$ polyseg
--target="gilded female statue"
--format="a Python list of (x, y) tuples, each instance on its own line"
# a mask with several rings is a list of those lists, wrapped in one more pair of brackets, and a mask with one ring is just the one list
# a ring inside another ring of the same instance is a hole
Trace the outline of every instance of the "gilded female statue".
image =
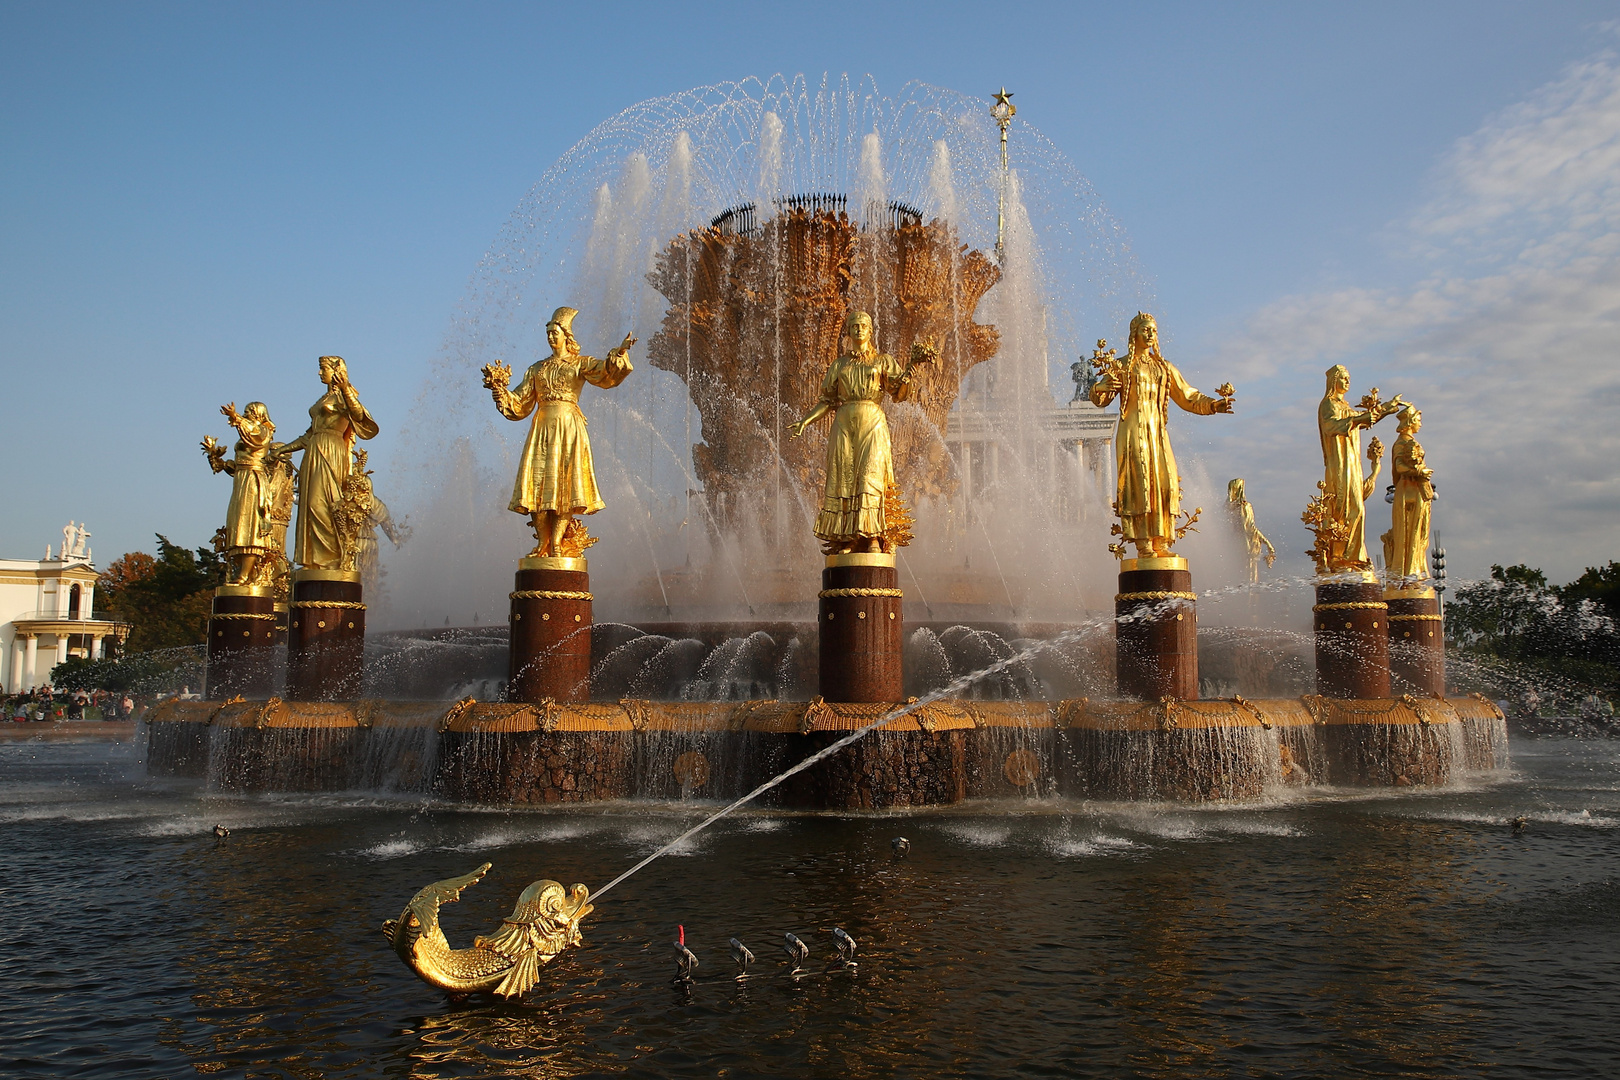
[(1190, 386), (1175, 366), (1164, 359), (1159, 351), (1156, 322), (1152, 315), (1139, 312), (1131, 323), (1127, 357), (1108, 365), (1091, 389), (1092, 402), (1106, 408), (1118, 395), (1121, 399), (1117, 439), (1117, 492), (1115, 505), (1124, 541), (1136, 545), (1138, 557), (1170, 557), (1177, 534), (1181, 495), (1179, 475), (1168, 436), (1168, 404), (1173, 401), (1182, 410), (1201, 415), (1233, 412), (1234, 401), (1229, 386), (1222, 386), (1219, 397), (1206, 396)]
[(340, 533), (337, 511), (352, 467), (352, 450), (357, 439), (373, 439), (380, 430), (349, 381), (344, 359), (334, 356), (319, 357), (319, 376), (328, 389), (309, 410), (311, 425), (304, 434), (281, 448), (278, 455), (284, 457), (302, 449), (303, 455), (297, 477), (298, 504), (293, 559), (304, 569), (342, 570), (345, 548)]
[(509, 387), (511, 369), (499, 361), (482, 369), (485, 386), (490, 389), (497, 409), (509, 420), (520, 421), (534, 414), (508, 509), (530, 517), (537, 544), (530, 557), (563, 556), (564, 539), (576, 514), (594, 514), (605, 506), (596, 484), (586, 420), (577, 403), (585, 382), (608, 390), (621, 384), (633, 370), (627, 353), (636, 340), (629, 335), (602, 360), (582, 354), (570, 326), (579, 311), (567, 306), (558, 308), (545, 327), (552, 354), (529, 367), (515, 391)]
[(1344, 399), (1350, 385), (1348, 369), (1337, 364), (1326, 371), (1326, 393), (1319, 406), (1319, 432), (1325, 472), (1321, 487), (1328, 531), (1327, 549), (1319, 558), (1319, 569), (1328, 574), (1371, 570), (1365, 543), (1365, 501), (1374, 489), (1383, 451), (1376, 437), (1367, 451), (1373, 474), (1364, 477), (1361, 461), (1360, 429), (1368, 428), (1405, 405), (1398, 396), (1385, 404), (1378, 401), (1376, 388), (1356, 408)]
[(1258, 527), (1252, 507), (1245, 494), (1245, 480), (1239, 478), (1230, 480), (1228, 488), (1228, 507), (1235, 528), (1244, 542), (1247, 558), (1248, 581), (1253, 585), (1259, 582), (1259, 562), (1264, 548), (1266, 564), (1268, 568), (1274, 563), (1276, 555), (1274, 546)]
[(1398, 437), (1392, 449), (1392, 467), (1394, 486), (1391, 529), (1383, 537), (1386, 570), (1390, 578), (1413, 582), (1428, 577), (1427, 553), (1430, 536), (1431, 505), (1435, 497), (1432, 469), (1426, 468), (1424, 450), (1415, 437), (1421, 428), (1422, 414), (1413, 406), (1407, 403), (1397, 415)]
[(229, 559), (228, 582), (234, 585), (251, 583), (261, 559), (274, 553), (271, 514), (275, 473), (279, 466), (274, 459), (279, 446), (273, 442), (275, 427), (263, 402), (250, 402), (242, 414), (237, 414), (234, 402), (221, 407), (221, 412), (239, 435), (232, 458), (226, 459), (224, 446), (210, 436), (203, 437), (202, 447), (214, 472), (223, 472), (234, 478), (225, 527), (224, 544)]
[(884, 498), (895, 484), (889, 427), (880, 403), (885, 392), (900, 402), (908, 398), (916, 366), (932, 362), (932, 350), (922, 344), (913, 347), (911, 360), (903, 367), (893, 356), (876, 350), (872, 317), (867, 312), (854, 311), (847, 317), (845, 330), (848, 352), (834, 360), (825, 373), (818, 402), (789, 431), (796, 440), (809, 425), (831, 412), (833, 420), (826, 451), (826, 475), (822, 505), (813, 527), (814, 536), (823, 541), (826, 554), (889, 551), (891, 547)]

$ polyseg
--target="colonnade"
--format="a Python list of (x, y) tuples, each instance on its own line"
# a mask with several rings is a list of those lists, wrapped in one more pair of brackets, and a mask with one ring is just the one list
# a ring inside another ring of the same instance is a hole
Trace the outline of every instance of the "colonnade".
[[(60, 633), (26, 632), (19, 630), (12, 641), (3, 680), (5, 693), (23, 693), (49, 682), (50, 670), (69, 659), (69, 640), (72, 635)], [(106, 633), (89, 634), (91, 645), (89, 654), (93, 659), (102, 657)], [(56, 640), (54, 648), (46, 651), (42, 662), (40, 656), (40, 638), (53, 635)]]

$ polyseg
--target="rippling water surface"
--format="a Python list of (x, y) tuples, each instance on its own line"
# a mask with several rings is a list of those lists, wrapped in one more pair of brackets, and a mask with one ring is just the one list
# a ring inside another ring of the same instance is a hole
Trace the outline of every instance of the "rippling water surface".
[[(404, 969), (376, 929), (422, 885), (493, 861), (493, 872), (443, 913), (452, 946), (495, 926), (526, 882), (542, 876), (599, 885), (680, 830), (698, 808), (622, 806), (561, 812), (476, 810), (355, 795), (240, 798), (144, 777), (134, 749), (112, 743), (0, 742), (0, 1073), (9, 1076), (451, 1077), (633, 1075), (780, 1076), (1616, 1075), (1620, 1058), (1620, 745), (1607, 741), (1517, 741), (1512, 775), (1467, 789), (1202, 808), (1034, 801), (908, 816), (837, 817), (748, 814), (725, 821), (617, 888), (585, 924), (586, 945), (549, 965), (528, 1002), (449, 1004)], [(679, 922), (702, 962), (696, 986), (674, 987), (670, 943)], [(815, 950), (807, 977), (786, 979), (776, 946), (790, 930)], [(754, 948), (757, 976), (741, 986), (729, 978), (728, 937)], [(861, 942), (858, 968), (830, 971), (832, 925)], [(911, 838), (910, 858), (892, 858), (890, 837)]]

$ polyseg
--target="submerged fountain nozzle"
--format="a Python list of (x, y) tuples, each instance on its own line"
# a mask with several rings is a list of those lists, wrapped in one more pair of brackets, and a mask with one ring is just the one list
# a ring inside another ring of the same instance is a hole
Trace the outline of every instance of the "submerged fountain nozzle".
[(803, 964), (808, 959), (810, 952), (809, 947), (793, 933), (789, 932), (784, 935), (783, 951), (788, 954), (790, 961), (790, 974), (799, 971)]
[(744, 944), (734, 937), (729, 940), (730, 954), (737, 966), (737, 978), (741, 979), (746, 976), (748, 967), (755, 959), (754, 955)]
[(221, 839), (229, 837), (230, 833), (229, 829), (221, 824), (214, 824), (212, 831), (214, 836)]
[(855, 962), (855, 955), (857, 948), (857, 943), (848, 933), (841, 928), (835, 927), (831, 932), (840, 961), (846, 966), (853, 966)]
[(905, 857), (909, 852), (911, 844), (907, 837), (899, 836), (891, 839), (891, 848), (895, 857)]
[(677, 941), (672, 944), (676, 954), (677, 968), (676, 980), (690, 981), (693, 977), (693, 971), (699, 964), (698, 958), (681, 942)]

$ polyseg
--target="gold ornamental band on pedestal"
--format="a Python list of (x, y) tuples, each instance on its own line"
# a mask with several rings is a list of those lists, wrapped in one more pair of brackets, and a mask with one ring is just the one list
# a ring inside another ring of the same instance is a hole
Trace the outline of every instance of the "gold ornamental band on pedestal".
[(334, 609), (365, 610), (366, 606), (363, 602), (345, 601), (295, 601), (290, 605), (294, 609)]
[(1184, 571), (1190, 568), (1185, 557), (1172, 555), (1131, 558), (1120, 560), (1120, 572), (1144, 570), (1175, 571), (1179, 570)]
[(837, 588), (819, 591), (818, 598), (867, 598), (871, 597), (890, 598), (900, 598), (904, 595), (902, 590), (897, 588)]
[(1433, 587), (1424, 587), (1402, 588), (1384, 588), (1383, 595), (1384, 600), (1401, 599), (1436, 599), (1436, 592)]
[(588, 560), (582, 557), (538, 556), (525, 556), (519, 560), (519, 570), (558, 570), (588, 572)]
[(593, 601), (593, 595), (587, 591), (535, 590), (521, 590), (511, 592), (508, 598), (513, 600), (526, 599), (548, 599), (584, 601), (589, 602)]
[(1387, 610), (1388, 604), (1382, 601), (1362, 601), (1358, 602), (1339, 602), (1314, 605), (1312, 609), (1313, 613), (1318, 612), (1340, 610)]
[(880, 567), (893, 568), (896, 564), (896, 557), (893, 553), (871, 552), (848, 552), (825, 556), (825, 566), (829, 568), (842, 567)]
[(294, 571), (290, 577), (294, 584), (313, 581), (361, 583), (361, 573), (357, 570), (349, 570), (304, 568)]
[(247, 585), (222, 585), (215, 589), (215, 597), (269, 597), (275, 593), (271, 586)]
[(209, 618), (223, 620), (238, 620), (242, 619), (257, 620), (275, 620), (277, 616), (273, 613), (213, 613)]
[(1197, 600), (1197, 593), (1188, 591), (1141, 591), (1116, 594), (1115, 601), (1154, 600), (1163, 600), (1176, 599), (1192, 601)]
[(1434, 621), (1439, 622), (1443, 621), (1443, 616), (1439, 614), (1425, 613), (1419, 614), (1393, 614), (1388, 616), (1388, 620), (1392, 622), (1399, 621)]

